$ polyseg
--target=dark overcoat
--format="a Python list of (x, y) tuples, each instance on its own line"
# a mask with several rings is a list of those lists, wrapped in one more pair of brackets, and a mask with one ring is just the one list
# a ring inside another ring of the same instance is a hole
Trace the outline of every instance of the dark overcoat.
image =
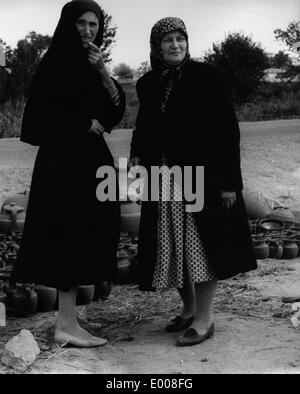
[(66, 4), (48, 51), (42, 59), (34, 78), (24, 112), (20, 141), (39, 146), (34, 168), (23, 236), (21, 245), (12, 275), (11, 282), (35, 283), (54, 287), (63, 291), (69, 291), (73, 286), (94, 284), (100, 281), (113, 280), (116, 270), (116, 253), (120, 228), (120, 207), (118, 201), (99, 202), (96, 195), (97, 185), (103, 180), (95, 178), (98, 168), (102, 166), (114, 166), (114, 161), (112, 155), (102, 135), (89, 132), (93, 119), (97, 119), (108, 133), (120, 121), (125, 111), (125, 95), (118, 83), (114, 81), (119, 92), (120, 104), (116, 105), (103, 85), (102, 78), (98, 70), (89, 63), (87, 51), (83, 47), (75, 25), (77, 18), (85, 12), (92, 11), (98, 15), (100, 27), (95, 43), (100, 46), (103, 27), (101, 10), (95, 2), (87, 1), (73, 1)]
[[(184, 67), (182, 76), (175, 90), (169, 100), (167, 111), (163, 114), (160, 108), (162, 90), (159, 75), (151, 70), (136, 83), (140, 106), (131, 145), (131, 158), (138, 157), (142, 160), (142, 164), (149, 170), (152, 165), (161, 165), (162, 152), (166, 157), (169, 166), (178, 165), (204, 166), (204, 207), (201, 212), (194, 213), (199, 231), (203, 240), (211, 268), (218, 279), (224, 279), (258, 268), (254, 257), (247, 216), (241, 191), (243, 187), (240, 163), (240, 132), (231, 97), (223, 72), (214, 66), (188, 60)], [(157, 237), (158, 203), (149, 201), (142, 204), (139, 240), (139, 284), (141, 290), (153, 290), (151, 286), (157, 254)], [(237, 191), (237, 203), (228, 211), (222, 206), (221, 191)]]

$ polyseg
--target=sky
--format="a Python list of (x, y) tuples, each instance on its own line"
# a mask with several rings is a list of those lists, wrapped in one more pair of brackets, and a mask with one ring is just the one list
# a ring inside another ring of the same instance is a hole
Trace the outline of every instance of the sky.
[[(176, 16), (183, 19), (188, 29), (191, 55), (195, 57), (202, 57), (207, 50), (211, 49), (213, 43), (221, 42), (229, 32), (240, 32), (250, 36), (254, 41), (259, 42), (267, 52), (275, 53), (287, 49), (285, 45), (275, 40), (273, 31), (277, 28), (285, 29), (291, 21), (300, 20), (300, 0), (143, 0), (96, 0), (108, 14), (112, 15), (114, 25), (118, 26), (117, 41), (112, 50), (113, 66), (123, 62), (127, 63), (131, 68), (137, 68), (144, 61), (149, 60), (149, 39), (152, 26), (160, 19), (167, 16)], [(62, 7), (68, 0), (0, 0), (0, 38), (12, 47), (16, 46), (18, 40), (23, 39), (30, 30), (38, 33), (52, 35), (57, 24)]]

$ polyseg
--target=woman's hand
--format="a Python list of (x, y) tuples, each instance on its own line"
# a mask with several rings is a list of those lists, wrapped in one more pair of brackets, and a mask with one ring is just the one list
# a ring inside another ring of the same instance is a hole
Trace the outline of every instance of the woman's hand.
[(128, 164), (128, 170), (129, 170), (133, 167), (138, 166), (140, 165), (141, 159), (138, 157), (133, 157), (135, 158), (131, 158)]
[(105, 62), (104, 64), (103, 55), (101, 49), (91, 42), (89, 42), (89, 48), (88, 59), (91, 65), (95, 66), (100, 72), (102, 71), (106, 71)]
[(97, 119), (92, 119), (92, 125), (89, 130), (89, 132), (96, 134), (100, 136), (103, 135), (103, 134), (105, 130), (103, 126), (101, 125)]
[(223, 206), (227, 209), (228, 209), (232, 208), (236, 201), (236, 192), (222, 191), (221, 192), (221, 199), (222, 197)]

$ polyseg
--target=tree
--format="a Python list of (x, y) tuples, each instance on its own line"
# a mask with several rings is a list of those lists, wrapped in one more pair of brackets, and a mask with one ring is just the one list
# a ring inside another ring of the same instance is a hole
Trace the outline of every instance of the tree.
[(104, 26), (103, 43), (102, 47), (103, 57), (105, 63), (110, 63), (112, 59), (111, 58), (111, 50), (113, 45), (116, 41), (117, 26), (112, 26), (112, 16), (107, 14), (103, 9), (104, 19)]
[[(7, 69), (8, 68), (0, 67), (0, 104), (4, 103), (5, 102), (9, 99), (10, 93), (10, 75)], [(0, 39), (0, 44), (3, 48), (6, 60), (6, 64), (7, 63), (11, 55), (11, 48), (5, 44), (7, 43)]]
[(213, 49), (207, 52), (204, 57), (204, 61), (210, 63), (220, 66), (225, 71), (232, 89), (234, 100), (239, 104), (248, 101), (255, 92), (261, 81), (264, 75), (264, 71), (269, 65), (268, 57), (265, 51), (261, 48), (260, 44), (253, 42), (251, 38), (239, 33), (229, 33), (221, 43), (217, 44), (213, 43)]
[(143, 61), (137, 70), (137, 77), (139, 78), (141, 77), (149, 71), (151, 70), (151, 66), (149, 62), (148, 61), (144, 61), (144, 63)]
[(283, 51), (279, 51), (278, 53), (271, 57), (270, 58), (270, 67), (279, 68), (285, 68), (289, 67), (292, 63), (292, 62), (289, 55), (284, 53)]
[(121, 79), (132, 79), (134, 75), (134, 71), (125, 63), (120, 63), (120, 64), (114, 67), (113, 72), (114, 75)]
[(284, 76), (292, 80), (295, 76), (299, 76), (300, 72), (300, 46), (299, 48), (300, 40), (300, 21), (297, 22), (291, 22), (288, 26), (286, 30), (278, 29), (274, 30), (275, 38), (280, 41), (286, 44), (290, 51), (294, 53), (298, 56), (298, 65), (292, 64), (289, 65)]
[(49, 46), (51, 41), (51, 37), (47, 35), (45, 36), (35, 33), (37, 32), (32, 31), (23, 39), (17, 42), (17, 48), (13, 50), (10, 62), (11, 76), (11, 81), (12, 97), (17, 98), (24, 95), (27, 96), (31, 81), (43, 54)]

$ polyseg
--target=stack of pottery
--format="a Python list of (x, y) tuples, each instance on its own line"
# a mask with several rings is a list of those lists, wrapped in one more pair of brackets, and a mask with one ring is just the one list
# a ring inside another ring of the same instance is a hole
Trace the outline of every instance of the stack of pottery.
[(52, 311), (56, 302), (58, 294), (57, 289), (41, 285), (35, 285), (33, 289), (37, 294), (38, 296), (37, 312), (43, 313)]
[(17, 204), (15, 205), (23, 207), (25, 212), (27, 211), (28, 202), (29, 198), (29, 190), (25, 190), (24, 192), (20, 192), (12, 196), (11, 196), (4, 200), (4, 201), (2, 204), (0, 212), (2, 214), (4, 211), (4, 207), (12, 203)]
[(294, 225), (295, 221), (293, 213), (291, 212), (289, 208), (282, 207), (278, 207), (274, 209), (267, 215), (268, 218), (277, 219), (283, 222), (285, 226), (286, 229), (292, 228)]
[(0, 233), (7, 234), (9, 234), (23, 231), (26, 213), (23, 207), (19, 206), (12, 202), (12, 203), (3, 206), (3, 211), (0, 215)]
[(7, 296), (7, 311), (12, 314), (20, 316), (27, 316), (32, 314), (36, 312), (38, 303), (38, 297), (37, 293), (33, 289), (33, 285), (25, 284), (16, 284), (16, 287), (9, 287), (6, 292)]

